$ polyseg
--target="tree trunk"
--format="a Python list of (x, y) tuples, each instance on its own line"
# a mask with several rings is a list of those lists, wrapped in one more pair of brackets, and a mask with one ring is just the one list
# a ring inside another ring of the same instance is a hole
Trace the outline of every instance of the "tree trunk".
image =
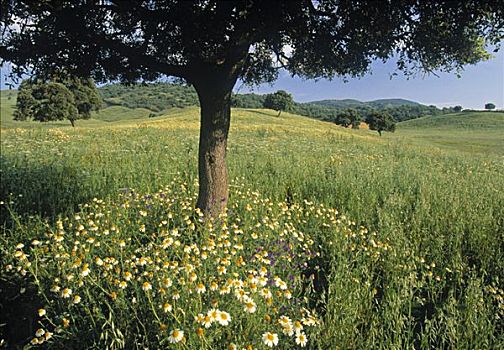
[(75, 121), (72, 119), (70, 119), (70, 120), (72, 127), (75, 127)]
[(199, 86), (195, 85), (199, 98), (201, 110), (201, 118), (199, 148), (199, 162), (198, 166), (199, 174), (199, 191), (197, 203), (197, 208), (201, 209), (206, 215), (215, 216), (225, 210), (228, 199), (228, 175), (226, 163), (227, 141), (230, 124), (231, 91), (232, 87), (223, 88), (213, 85), (205, 84), (205, 86)]

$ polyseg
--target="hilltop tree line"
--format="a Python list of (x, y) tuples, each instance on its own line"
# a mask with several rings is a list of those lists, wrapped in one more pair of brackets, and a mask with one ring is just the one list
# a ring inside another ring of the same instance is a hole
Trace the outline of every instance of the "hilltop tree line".
[[(19, 88), (17, 108), (14, 114), (14, 120), (31, 120), (42, 121), (69, 120), (73, 126), (77, 120), (90, 118), (92, 112), (104, 107), (117, 105), (129, 108), (143, 108), (152, 111), (151, 116), (156, 116), (172, 108), (183, 108), (193, 106), (199, 106), (198, 96), (194, 88), (188, 85), (163, 82), (125, 85), (121, 84), (110, 84), (97, 88), (91, 79), (80, 79), (69, 76), (63, 78), (61, 74), (48, 80), (27, 79), (23, 81)], [(359, 128), (360, 122), (364, 122), (369, 116), (378, 111), (389, 114), (396, 123), (429, 115), (439, 115), (463, 111), (462, 106), (446, 107), (439, 109), (434, 105), (429, 106), (418, 104), (390, 105), (377, 103), (370, 105), (363, 103), (354, 103), (353, 107), (341, 107), (352, 104), (340, 102), (342, 106), (318, 103), (296, 103), (288, 92), (280, 90), (274, 93), (262, 95), (252, 93), (242, 94), (233, 94), (231, 98), (231, 106), (238, 108), (268, 108), (278, 111), (287, 111), (297, 114), (337, 124), (346, 127)], [(484, 109), (491, 110), (495, 109), (495, 105), (487, 102)]]

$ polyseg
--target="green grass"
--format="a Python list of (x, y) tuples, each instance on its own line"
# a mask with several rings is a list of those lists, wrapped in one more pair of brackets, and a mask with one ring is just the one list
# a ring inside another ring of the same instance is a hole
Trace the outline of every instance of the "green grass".
[[(232, 124), (229, 141), (228, 166), (233, 183), (230, 200), (233, 220), (240, 219), (244, 227), (270, 214), (251, 200), (246, 188), (257, 191), (277, 205), (286, 205), (286, 200), (308, 210), (311, 206), (338, 209), (340, 222), (353, 221), (355, 225), (326, 228), (324, 209), (304, 220), (293, 213), (290, 224), (314, 238), (320, 258), (309, 265), (315, 277), (313, 294), (306, 292), (312, 306), (317, 308), (323, 323), (310, 334), (313, 348), (330, 349), (367, 349), (498, 348), (503, 345), (504, 217), (504, 184), (500, 114), (483, 113), (475, 119), (496, 118), (492, 128), (481, 127), (473, 132), (481, 138), (481, 148), (463, 127), (442, 127), (427, 119), (400, 124), (395, 134), (386, 133), (380, 138), (375, 131), (343, 129), (335, 125), (285, 113), (278, 117), (274, 111), (235, 109), (232, 113)], [(110, 122), (86, 121), (73, 130), (70, 126), (42, 127), (32, 124), (2, 124), (2, 144), (0, 200), (8, 204), (1, 207), (5, 227), (0, 250), (10, 259), (19, 240), (26, 244), (55, 227), (54, 219), (79, 211), (78, 203), (91, 203), (94, 197), (110, 199), (104, 210), (113, 211), (126, 187), (140, 194), (158, 191), (177, 177), (185, 182), (188, 193), (195, 191), (199, 119), (198, 108), (188, 108), (155, 118)], [(373, 246), (386, 242), (388, 250), (377, 253)], [(91, 329), (86, 315), (76, 321)], [(116, 216), (117, 221), (126, 229), (129, 225)], [(126, 319), (116, 319), (115, 324), (126, 324)], [(109, 323), (102, 319), (97, 328)], [(117, 254), (111, 245), (109, 254)], [(148, 331), (145, 337), (156, 337)]]
[(498, 112), (464, 112), (437, 116), (430, 116), (404, 122), (398, 124), (397, 133), (399, 137), (404, 136), (405, 140), (414, 142), (418, 145), (425, 145), (447, 150), (481, 155), (490, 154), (497, 156), (504, 156), (504, 113)]

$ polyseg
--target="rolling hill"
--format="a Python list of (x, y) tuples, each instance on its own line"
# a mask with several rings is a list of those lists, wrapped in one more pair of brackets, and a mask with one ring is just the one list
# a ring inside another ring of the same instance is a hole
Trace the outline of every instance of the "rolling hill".
[(397, 99), (381, 99), (370, 101), (365, 102), (353, 99), (333, 99), (313, 101), (307, 103), (316, 105), (327, 106), (338, 108), (352, 108), (361, 107), (384, 108), (388, 108), (400, 106), (425, 106), (417, 102), (403, 99), (395, 98)]

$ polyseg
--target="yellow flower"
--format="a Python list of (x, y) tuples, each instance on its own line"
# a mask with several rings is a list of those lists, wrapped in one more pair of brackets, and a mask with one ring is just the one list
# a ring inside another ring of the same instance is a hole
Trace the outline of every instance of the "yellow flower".
[(256, 313), (257, 306), (255, 302), (251, 299), (250, 299), (245, 302), (245, 307), (242, 309), (245, 311), (251, 314), (253, 314), (255, 311)]
[(75, 295), (73, 299), (73, 303), (76, 304), (80, 303), (81, 299), (82, 298), (78, 295)]
[(218, 315), (218, 320), (219, 324), (223, 326), (227, 326), (231, 321), (231, 317), (230, 314), (224, 311), (220, 311)]
[(61, 296), (64, 298), (69, 298), (71, 296), (72, 292), (72, 290), (68, 288), (64, 288), (61, 294)]
[(206, 290), (206, 288), (204, 284), (203, 283), (199, 283), (196, 288), (196, 292), (199, 294), (204, 293)]
[(202, 324), (203, 324), (205, 328), (210, 328), (211, 324), (212, 324), (212, 320), (210, 316), (208, 315), (207, 314), (202, 322)]
[(170, 332), (170, 335), (168, 339), (170, 343), (176, 343), (181, 342), (184, 336), (184, 332), (183, 331), (179, 329), (175, 329)]
[(121, 281), (118, 286), (120, 287), (118, 288), (125, 289), (127, 286), (127, 282), (125, 281)]
[(198, 336), (202, 337), (204, 335), (204, 331), (203, 328), (199, 327), (196, 332)]
[(40, 328), (36, 330), (35, 335), (37, 337), (41, 337), (45, 334), (45, 330), (41, 328)]
[(89, 266), (89, 264), (85, 263), (83, 266), (81, 273), (81, 276), (84, 277), (88, 275), (89, 275), (90, 271)]
[(142, 287), (142, 289), (146, 292), (152, 289), (152, 285), (149, 282), (145, 281), (147, 282), (143, 282)]
[(172, 310), (172, 305), (168, 303), (166, 303), (163, 305), (163, 309), (165, 313), (173, 311)]
[(278, 336), (276, 333), (266, 332), (267, 333), (263, 333), (262, 338), (264, 344), (270, 347), (276, 346), (278, 343)]
[(63, 327), (65, 328), (69, 327), (70, 323), (70, 320), (69, 320), (65, 318), (62, 319)]
[(308, 340), (306, 334), (302, 332), (300, 332), (296, 334), (295, 340), (296, 344), (302, 347), (305, 347), (307, 343)]
[(40, 309), (38, 309), (38, 314), (41, 318), (42, 317), (46, 315), (46, 310), (42, 308)]

